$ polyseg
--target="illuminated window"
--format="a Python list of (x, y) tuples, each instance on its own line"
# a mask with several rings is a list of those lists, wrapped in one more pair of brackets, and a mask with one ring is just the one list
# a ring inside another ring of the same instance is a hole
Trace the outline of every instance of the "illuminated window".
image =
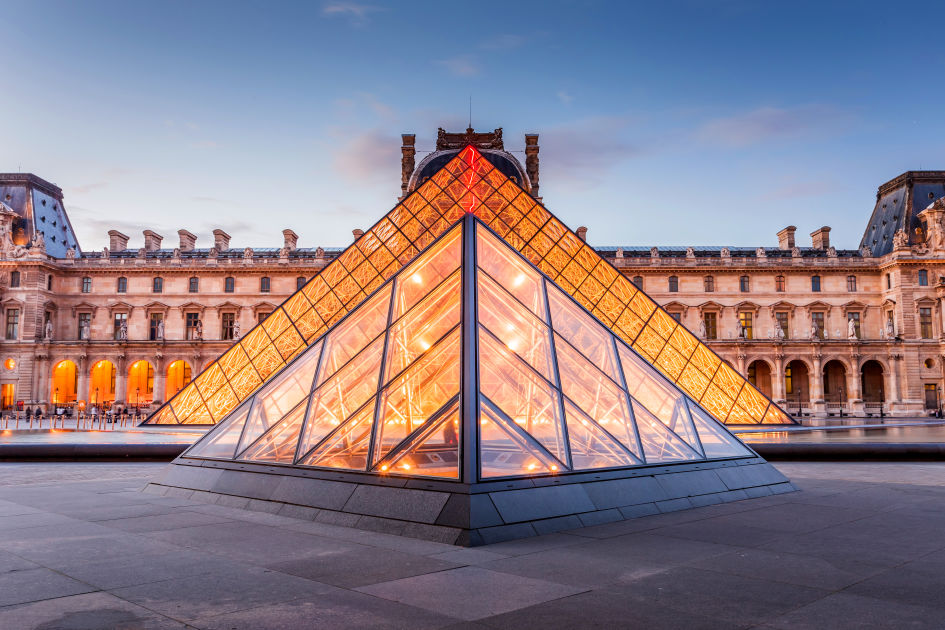
[(740, 277), (739, 282), (740, 292), (749, 292), (750, 288), (750, 281), (749, 276), (745, 275)]
[(153, 277), (152, 287), (153, 293), (162, 293), (164, 284), (163, 278), (159, 277)]
[(20, 287), (21, 275), (19, 271), (12, 271), (10, 275), (10, 288), (16, 288)]
[(16, 367), (16, 360), (12, 358), (9, 358), (4, 361), (4, 368), (10, 371), (14, 370)]
[(924, 269), (920, 269), (917, 273), (918, 279), (918, 286), (928, 286), (929, 282), (928, 281), (928, 271)]
[(792, 369), (789, 363), (789, 365), (785, 367), (785, 393), (789, 395), (794, 393), (793, 390), (793, 386)]
[(855, 275), (848, 275), (847, 280), (847, 290), (850, 292), (857, 292), (857, 280)]
[(678, 292), (679, 288), (678, 276), (670, 276), (668, 280), (668, 292)]
[(296, 280), (296, 289), (298, 290), (300, 289), (306, 284), (307, 280), (305, 277), (297, 277)]
[(128, 285), (126, 277), (119, 277), (117, 280), (117, 288), (116, 286), (117, 293), (127, 293), (127, 285)]
[(117, 340), (120, 339), (121, 335), (122, 324), (127, 324), (128, 313), (121, 312), (114, 314), (113, 325), (113, 339)]
[(928, 307), (919, 307), (920, 333), (921, 339), (932, 339), (933, 335), (932, 313), (932, 309)]
[(260, 277), (260, 292), (267, 293), (271, 291), (271, 281), (270, 277)]
[(739, 313), (740, 335), (743, 335), (743, 339), (749, 340), (753, 339), (753, 313), (744, 311)]
[(849, 312), (848, 315), (848, 321), (853, 321), (854, 323), (855, 334), (858, 339), (861, 338), (860, 317), (860, 312)]
[(224, 291), (227, 293), (233, 293), (235, 289), (235, 279), (232, 277), (226, 277), (224, 283)]
[(224, 340), (233, 340), (235, 336), (235, 328), (236, 314), (231, 312), (222, 313), (221, 326), (222, 326), (221, 333), (221, 338)]
[(813, 326), (816, 327), (817, 332), (816, 337), (820, 339), (824, 339), (825, 329), (825, 314), (822, 312), (812, 312), (811, 315)]
[(149, 340), (157, 340), (161, 339), (160, 333), (161, 323), (163, 321), (163, 313), (151, 313), (149, 320)]
[(818, 275), (813, 275), (811, 278), (811, 292), (821, 292), (821, 277)]
[(631, 281), (638, 289), (643, 290), (643, 277), (638, 275), (633, 277)]
[(715, 287), (714, 276), (704, 276), (704, 292), (715, 292)]
[(776, 325), (779, 326), (783, 333), (783, 338), (789, 338), (789, 327), (788, 323), (789, 317), (789, 313), (785, 311), (777, 311), (775, 313)]
[(92, 285), (92, 279), (89, 277), (83, 277), (81, 280), (81, 293), (90, 293)]
[(706, 334), (706, 339), (717, 339), (717, 313), (713, 312), (705, 312), (703, 315), (703, 320), (705, 324)]
[(785, 276), (778, 274), (775, 279), (775, 290), (778, 292), (785, 292)]
[(5, 338), (8, 340), (14, 340), (18, 339), (19, 325), (20, 309), (16, 308), (10, 308), (6, 310), (6, 331)]
[(199, 293), (199, 277), (189, 277), (188, 289), (189, 293)]
[(187, 340), (193, 340), (201, 338), (197, 333), (199, 324), (200, 324), (199, 313), (193, 312), (189, 312), (185, 314), (185, 331)]

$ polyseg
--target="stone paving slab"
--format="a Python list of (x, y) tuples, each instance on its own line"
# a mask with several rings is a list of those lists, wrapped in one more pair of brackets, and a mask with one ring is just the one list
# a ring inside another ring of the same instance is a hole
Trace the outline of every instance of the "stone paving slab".
[(386, 628), (478, 630), (489, 628), (749, 628), (786, 630), (816, 628), (942, 628), (945, 610), (941, 594), (945, 589), (945, 464), (782, 463), (777, 465), (802, 491), (658, 514), (469, 549), (325, 523), (313, 511), (267, 513), (265, 501), (237, 506), (138, 492), (161, 464), (0, 464), (0, 629), (104, 628)]

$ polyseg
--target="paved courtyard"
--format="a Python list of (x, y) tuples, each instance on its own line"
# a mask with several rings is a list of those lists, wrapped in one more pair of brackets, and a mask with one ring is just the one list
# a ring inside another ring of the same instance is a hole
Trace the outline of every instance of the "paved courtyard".
[(0, 629), (272, 628), (542, 628), (778, 628), (945, 628), (945, 464), (778, 464), (803, 491), (659, 515), (485, 547), (465, 549), (262, 513), (137, 492), (162, 464), (0, 464)]

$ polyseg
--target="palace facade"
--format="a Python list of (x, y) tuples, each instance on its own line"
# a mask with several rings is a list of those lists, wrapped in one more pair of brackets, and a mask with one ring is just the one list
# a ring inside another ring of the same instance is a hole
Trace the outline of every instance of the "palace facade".
[[(599, 247), (595, 248), (755, 385), (791, 413), (818, 416), (849, 414), (924, 415), (940, 408), (945, 361), (945, 171), (909, 171), (880, 186), (858, 250), (839, 250), (830, 245), (830, 226), (811, 231), (809, 243), (800, 243), (792, 225), (777, 233), (777, 245), (755, 247)], [(61, 189), (33, 174), (0, 174), (0, 333), (0, 397), (3, 407), (122, 406), (152, 410), (167, 400), (344, 249), (300, 248), (296, 232), (283, 230), (282, 247), (233, 248), (224, 229), (214, 230), (214, 243), (199, 247), (195, 235), (182, 228), (174, 247), (166, 247), (163, 236), (145, 229), (140, 247), (129, 247), (130, 236), (109, 230), (109, 248), (83, 252), (68, 219)], [(526, 135), (525, 165), (504, 149), (501, 129), (479, 134), (470, 129), (456, 135), (440, 130), (435, 151), (417, 162), (413, 135), (403, 135), (401, 199), (442, 167), (461, 145), (472, 141), (492, 164), (539, 200), (538, 135)], [(576, 230), (585, 239), (587, 228)]]

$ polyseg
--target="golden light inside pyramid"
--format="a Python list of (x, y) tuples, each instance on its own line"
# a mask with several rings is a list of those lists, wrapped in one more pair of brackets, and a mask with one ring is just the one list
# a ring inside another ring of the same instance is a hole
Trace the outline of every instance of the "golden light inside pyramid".
[(188, 458), (219, 459), (387, 475), (402, 475), (471, 482), (483, 480), (755, 456), (710, 413), (690, 398), (472, 214), (466, 216), (308, 348), (182, 456)]
[[(514, 182), (499, 171), (472, 146), (467, 146), (289, 299), (149, 418), (148, 424), (216, 424), (339, 321), (358, 306), (468, 212), (478, 218), (515, 252), (520, 253), (568, 296), (623, 341), (717, 419), (728, 424), (787, 424), (793, 420), (653, 301)], [(529, 279), (522, 273), (510, 277), (506, 271), (495, 271), (497, 283), (516, 296), (527, 293)], [(418, 271), (411, 280), (417, 291), (433, 280)], [(542, 306), (526, 304), (535, 315)], [(524, 337), (514, 343), (524, 343), (530, 333), (523, 331)]]

